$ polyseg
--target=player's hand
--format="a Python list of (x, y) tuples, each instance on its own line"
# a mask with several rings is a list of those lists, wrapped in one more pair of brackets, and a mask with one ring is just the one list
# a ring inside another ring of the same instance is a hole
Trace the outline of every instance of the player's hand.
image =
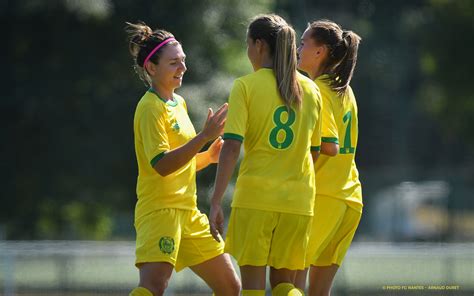
[(214, 139), (219, 136), (223, 133), (224, 126), (227, 114), (228, 106), (226, 102), (214, 113), (210, 107), (208, 110), (208, 114), (206, 122), (202, 131), (206, 139), (210, 140)]
[(224, 142), (220, 136), (209, 146), (209, 147), (207, 151), (208, 153), (210, 163), (216, 163), (219, 161), (219, 157), (222, 146)]
[(224, 223), (224, 214), (221, 205), (213, 204), (211, 203), (209, 218), (210, 226), (210, 230), (211, 234), (216, 241), (219, 242), (221, 241), (221, 236), (223, 235)]

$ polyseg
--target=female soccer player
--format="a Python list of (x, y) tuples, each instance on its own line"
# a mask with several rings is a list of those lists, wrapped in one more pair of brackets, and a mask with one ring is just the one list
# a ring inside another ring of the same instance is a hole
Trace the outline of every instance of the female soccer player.
[[(352, 89), (349, 85), (355, 68), (360, 37), (352, 31), (345, 31), (333, 22), (325, 20), (312, 22), (302, 36), (298, 52), (299, 58), (298, 67), (309, 75), (320, 88), (323, 100), (322, 141), (322, 155), (315, 164), (317, 188), (313, 224), (308, 249), (307, 267), (311, 264), (309, 279), (309, 294), (318, 296), (329, 295), (334, 277), (351, 243), (360, 220), (362, 211), (362, 193), (356, 165), (354, 161), (358, 136), (358, 128), (357, 105)], [(306, 278), (306, 271), (298, 273), (297, 285), (300, 289), (304, 289)], [(325, 147), (330, 147), (328, 154), (334, 154), (330, 150), (339, 149), (339, 154), (334, 157), (325, 156)], [(340, 148), (333, 144), (340, 144)]]
[(127, 30), (130, 35), (130, 50), (135, 62), (135, 68), (140, 76), (150, 87), (140, 100), (135, 111), (134, 124), (135, 148), (139, 171), (137, 185), (137, 193), (138, 199), (135, 211), (135, 226), (137, 234), (136, 247), (136, 265), (139, 269), (140, 279), (139, 286), (130, 293), (131, 296), (155, 296), (163, 294), (174, 268), (178, 271), (188, 266), (209, 285), (216, 295), (239, 295), (240, 283), (231, 263), (229, 256), (223, 253), (224, 245), (215, 241), (211, 235), (207, 217), (199, 212), (196, 205), (196, 171), (218, 161), (222, 139), (217, 138), (206, 152), (198, 153), (207, 142), (218, 137), (222, 133), (228, 105), (223, 105), (214, 115), (210, 108), (203, 131), (196, 135), (194, 128), (188, 116), (186, 104), (183, 98), (174, 92), (181, 86), (183, 76), (186, 70), (184, 53), (180, 43), (169, 32), (162, 30), (153, 31), (143, 23), (137, 24), (128, 24)]
[(224, 132), (224, 142), (219, 162), (214, 191), (211, 201), (210, 221), (212, 234), (219, 241), (222, 233), (224, 220), (221, 203), (226, 188), (236, 165), (242, 141), (244, 145), (244, 156), (240, 169), (233, 198), (232, 209), (226, 241), (226, 251), (235, 257), (240, 267), (243, 295), (265, 295), (266, 266), (270, 266), (270, 279), (273, 295), (302, 295), (293, 285), (296, 269), (304, 269), (305, 254), (312, 217), (315, 190), (314, 185), (313, 160), (319, 155), (321, 133), (321, 100), (318, 88), (312, 81), (297, 72), (295, 31), (278, 15), (259, 15), (250, 23), (247, 33), (247, 54), (255, 72), (235, 80), (229, 99), (229, 110)]

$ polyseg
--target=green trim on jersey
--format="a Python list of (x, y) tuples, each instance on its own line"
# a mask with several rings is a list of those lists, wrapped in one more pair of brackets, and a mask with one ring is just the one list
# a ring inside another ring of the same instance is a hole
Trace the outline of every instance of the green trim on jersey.
[(338, 139), (339, 138), (331, 137), (322, 137), (321, 140), (322, 142), (329, 143), (339, 144)]
[(150, 87), (148, 91), (154, 94), (158, 97), (158, 99), (165, 103), (165, 104), (169, 106), (174, 107), (178, 105), (178, 103), (177, 99), (173, 96), (173, 99), (169, 100), (166, 100), (160, 97), (156, 90), (151, 87)]
[(152, 166), (153, 168), (157, 162), (165, 156), (165, 152), (161, 152), (161, 153), (154, 157), (150, 162), (150, 163)]
[(342, 154), (354, 154), (355, 152), (355, 148), (353, 147), (342, 147), (341, 149), (340, 147), (339, 153)]
[(310, 150), (313, 151), (320, 151), (321, 149), (321, 147), (319, 146), (311, 146)]
[(229, 139), (237, 140), (241, 142), (243, 142), (244, 139), (245, 138), (240, 135), (232, 133), (224, 133), (223, 138), (224, 140)]

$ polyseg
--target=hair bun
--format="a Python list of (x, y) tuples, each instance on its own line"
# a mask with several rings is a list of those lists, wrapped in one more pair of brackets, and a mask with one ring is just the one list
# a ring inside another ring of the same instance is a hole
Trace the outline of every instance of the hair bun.
[(136, 24), (135, 23), (136, 37), (140, 39), (136, 41), (138, 41), (141, 43), (145, 42), (153, 33), (152, 29), (144, 23), (142, 22), (140, 22)]
[(140, 45), (144, 42), (153, 34), (153, 30), (143, 22), (139, 22), (135, 24), (127, 22), (126, 23), (127, 25), (126, 30), (129, 35), (131, 41)]

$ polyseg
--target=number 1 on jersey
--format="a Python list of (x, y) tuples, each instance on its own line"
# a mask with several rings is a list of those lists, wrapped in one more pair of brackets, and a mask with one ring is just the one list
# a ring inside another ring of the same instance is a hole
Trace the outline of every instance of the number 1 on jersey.
[(355, 152), (355, 148), (351, 146), (351, 122), (352, 120), (351, 115), (351, 111), (349, 111), (344, 115), (343, 120), (345, 124), (347, 121), (347, 125), (344, 140), (343, 147), (341, 147), (339, 153), (342, 154), (348, 154), (353, 153)]

